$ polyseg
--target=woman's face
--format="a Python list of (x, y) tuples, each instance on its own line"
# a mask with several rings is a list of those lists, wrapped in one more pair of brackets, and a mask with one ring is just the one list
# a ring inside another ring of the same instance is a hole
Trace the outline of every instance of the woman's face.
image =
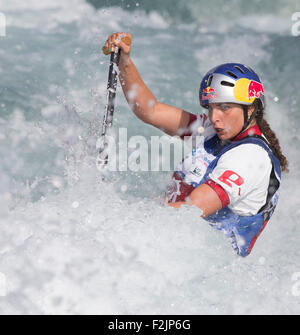
[(242, 106), (238, 104), (232, 103), (211, 103), (208, 108), (209, 114), (209, 118), (218, 136), (222, 140), (229, 140), (233, 138), (240, 132), (243, 127), (244, 123), (244, 115)]

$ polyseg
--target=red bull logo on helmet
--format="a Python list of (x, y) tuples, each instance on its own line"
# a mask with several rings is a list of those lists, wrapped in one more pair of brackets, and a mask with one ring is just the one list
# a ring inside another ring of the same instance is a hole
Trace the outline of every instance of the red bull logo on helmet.
[(264, 95), (264, 89), (262, 84), (256, 81), (248, 79), (249, 78), (241, 78), (236, 81), (233, 91), (235, 99), (242, 102), (253, 103), (255, 99), (260, 97), (260, 94)]
[(204, 90), (203, 88), (202, 95), (202, 100), (210, 100), (214, 98), (217, 98), (217, 94), (214, 89), (208, 86)]
[(264, 89), (262, 84), (253, 80), (250, 80), (248, 87), (248, 99), (253, 98), (251, 97), (258, 98), (259, 98), (260, 94), (263, 94), (264, 96)]

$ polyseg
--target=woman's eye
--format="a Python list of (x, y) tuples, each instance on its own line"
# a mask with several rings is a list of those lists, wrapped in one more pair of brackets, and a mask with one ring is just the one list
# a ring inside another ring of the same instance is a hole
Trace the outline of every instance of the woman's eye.
[(224, 111), (229, 109), (231, 107), (225, 104), (221, 104), (223, 105), (220, 105), (220, 109)]

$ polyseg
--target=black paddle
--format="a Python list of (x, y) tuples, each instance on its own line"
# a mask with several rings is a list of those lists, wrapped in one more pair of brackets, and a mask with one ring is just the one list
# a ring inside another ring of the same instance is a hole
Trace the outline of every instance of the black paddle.
[(102, 125), (102, 132), (101, 136), (100, 141), (99, 153), (97, 162), (99, 167), (105, 167), (108, 162), (108, 145), (106, 136), (109, 130), (112, 126), (115, 100), (117, 84), (117, 70), (119, 62), (120, 56), (120, 49), (117, 47), (115, 47), (115, 51), (111, 53), (109, 70), (107, 88), (107, 103), (105, 109)]
[[(104, 115), (102, 126), (102, 132), (100, 140), (99, 153), (97, 163), (100, 168), (102, 168), (106, 166), (108, 162), (108, 150), (107, 135), (109, 130), (112, 126), (114, 110), (114, 105), (116, 93), (117, 83), (117, 72), (120, 56), (120, 50), (116, 45), (113, 52), (109, 47), (103, 46), (102, 50), (105, 55), (111, 54), (109, 70), (108, 78), (107, 91), (107, 102)], [(121, 37), (121, 41), (130, 46), (131, 39), (127, 36)]]

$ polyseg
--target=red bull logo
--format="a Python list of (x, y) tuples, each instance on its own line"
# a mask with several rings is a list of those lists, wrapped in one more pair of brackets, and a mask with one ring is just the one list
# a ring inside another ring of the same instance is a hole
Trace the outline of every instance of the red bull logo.
[(248, 99), (253, 98), (259, 98), (260, 94), (260, 93), (264, 95), (264, 89), (262, 84), (253, 80), (250, 80), (248, 88)]
[(260, 94), (264, 95), (264, 91), (263, 86), (262, 84), (256, 81), (248, 79), (249, 78), (241, 78), (236, 81), (235, 86), (233, 90), (234, 96), (236, 100), (243, 102), (253, 103), (253, 101), (257, 98), (259, 98)]
[(208, 86), (208, 87), (203, 90), (202, 93), (202, 100), (210, 100), (214, 98), (217, 98), (217, 94), (214, 89)]

